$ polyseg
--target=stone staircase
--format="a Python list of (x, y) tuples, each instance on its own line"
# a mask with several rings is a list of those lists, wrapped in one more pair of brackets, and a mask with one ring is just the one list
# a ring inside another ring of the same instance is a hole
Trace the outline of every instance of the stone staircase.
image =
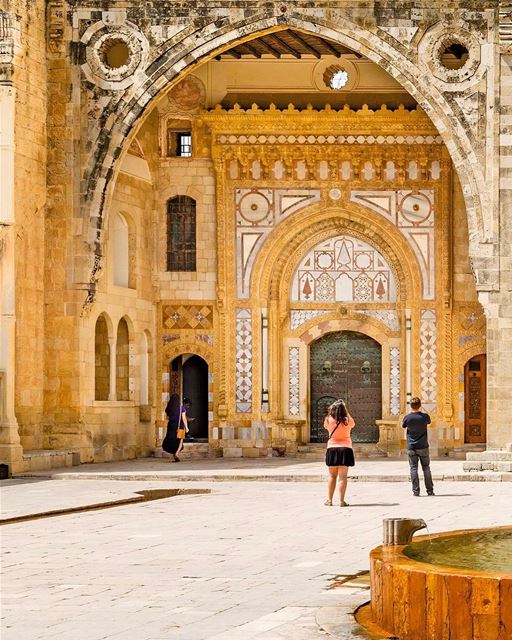
[(466, 460), (468, 453), (480, 453), (486, 450), (486, 444), (465, 444), (461, 447), (455, 448), (448, 452), (448, 457), (452, 459), (461, 460)]
[(464, 471), (483, 471), (508, 472), (512, 472), (512, 445), (508, 445), (507, 449), (503, 450), (489, 450), (481, 452), (469, 452), (466, 457), (466, 462), (462, 463)]
[[(185, 441), (183, 449), (179, 456), (181, 460), (197, 460), (212, 459), (222, 457), (222, 450), (219, 448), (211, 448), (207, 442), (201, 442)], [(168, 456), (161, 447), (154, 450), (154, 457), (163, 458), (167, 458)]]

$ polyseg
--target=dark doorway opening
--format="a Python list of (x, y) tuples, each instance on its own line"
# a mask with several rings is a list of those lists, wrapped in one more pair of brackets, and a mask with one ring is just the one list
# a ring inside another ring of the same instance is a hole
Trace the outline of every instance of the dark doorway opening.
[(176, 358), (171, 362), (170, 371), (170, 393), (178, 393), (182, 402), (186, 397), (191, 401), (191, 405), (187, 412), (189, 423), (190, 434), (195, 440), (207, 442), (209, 433), (208, 424), (208, 366), (205, 360), (198, 355), (184, 354)]

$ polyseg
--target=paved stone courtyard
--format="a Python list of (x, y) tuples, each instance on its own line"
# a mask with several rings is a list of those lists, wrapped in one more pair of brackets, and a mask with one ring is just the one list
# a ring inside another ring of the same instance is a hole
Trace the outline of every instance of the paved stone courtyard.
[[(383, 517), (424, 517), (431, 531), (509, 524), (512, 482), (443, 482), (436, 485), (437, 497), (412, 498), (408, 483), (361, 482), (349, 485), (350, 508), (323, 507), (324, 486), (317, 482), (195, 482), (185, 486), (211, 489), (211, 494), (178, 496), (160, 500), (9, 524), (2, 527), (3, 570), (2, 607), (2, 640), (171, 640), (251, 640), (314, 640), (331, 637), (319, 628), (318, 620), (347, 600), (347, 596), (365, 590), (365, 581), (356, 577), (345, 586), (338, 586), (345, 578), (368, 569), (368, 551), (380, 543)], [(4, 482), (2, 491), (9, 515), (126, 498), (143, 489), (183, 487), (177, 482), (21, 479)]]

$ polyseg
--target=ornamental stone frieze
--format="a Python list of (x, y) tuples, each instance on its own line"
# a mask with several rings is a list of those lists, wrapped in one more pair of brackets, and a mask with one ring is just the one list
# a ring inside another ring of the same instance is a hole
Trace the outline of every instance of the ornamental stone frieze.
[[(241, 39), (247, 39), (265, 31), (294, 28), (340, 43), (384, 68), (414, 97), (433, 123), (448, 149), (462, 183), (470, 229), (471, 252), (479, 289), (494, 290), (498, 285), (496, 170), (492, 161), (496, 132), (496, 99), (494, 65), (495, 41), (507, 42), (509, 13), (502, 10), (500, 26), (495, 2), (479, 2), (455, 7), (429, 3), (404, 6), (391, 2), (379, 3), (378, 8), (333, 1), (322, 8), (300, 0), (285, 3), (242, 0), (234, 5), (226, 0), (213, 3), (161, 3), (150, 8), (124, 3), (122, 8), (105, 9), (105, 3), (96, 0), (67, 4), (67, 24), (72, 24), (72, 42), (78, 73), (73, 75), (73, 95), (84, 105), (90, 105), (89, 114), (74, 137), (81, 142), (82, 167), (78, 175), (84, 248), (101, 254), (103, 214), (112, 187), (115, 170), (125, 142), (132, 134), (133, 127), (156, 98), (179, 82), (188, 70), (236, 44)], [(75, 282), (96, 281), (83, 271), (83, 266), (92, 262), (77, 253), (75, 260)], [(461, 53), (457, 68), (447, 66), (443, 56), (455, 47)]]

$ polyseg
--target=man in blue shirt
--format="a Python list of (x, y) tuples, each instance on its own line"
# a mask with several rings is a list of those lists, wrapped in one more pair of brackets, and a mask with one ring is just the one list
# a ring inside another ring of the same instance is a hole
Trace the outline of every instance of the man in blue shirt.
[(418, 461), (421, 462), (426, 489), (429, 496), (434, 496), (434, 491), (432, 477), (430, 469), (429, 449), (427, 427), (431, 422), (430, 416), (426, 413), (422, 411), (421, 400), (417, 397), (411, 398), (411, 412), (405, 416), (402, 423), (402, 427), (406, 429), (407, 439), (407, 448), (413, 492), (414, 496), (420, 496), (420, 487), (418, 471)]

